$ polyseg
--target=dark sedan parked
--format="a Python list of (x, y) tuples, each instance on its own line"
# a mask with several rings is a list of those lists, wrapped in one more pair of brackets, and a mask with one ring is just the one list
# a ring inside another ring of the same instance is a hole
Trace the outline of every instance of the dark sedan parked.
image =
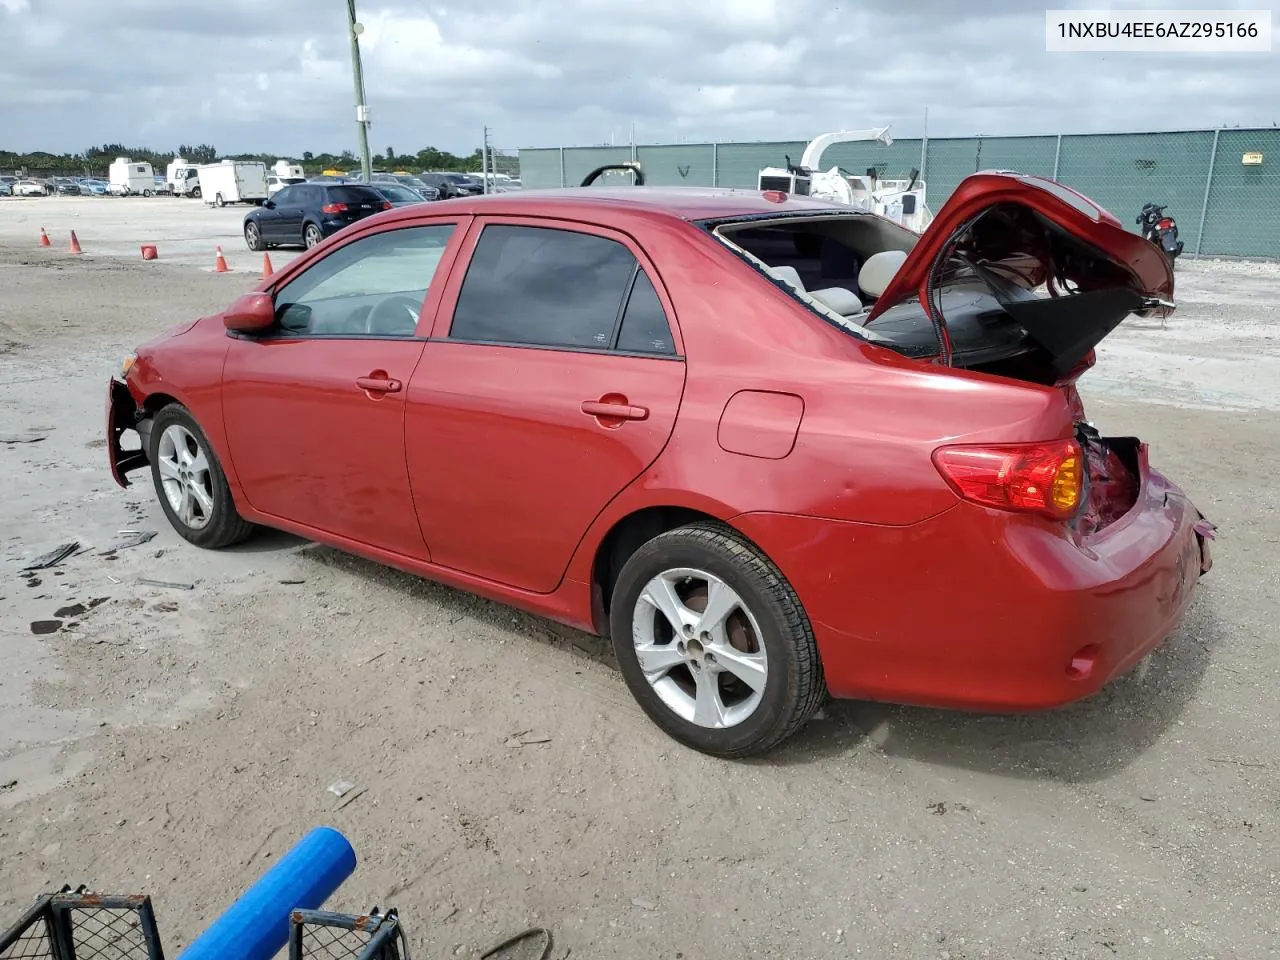
[(436, 197), (428, 198), (419, 191), (399, 183), (384, 182), (378, 181), (371, 185), (394, 207), (398, 207), (426, 202)]
[(447, 172), (422, 173), (419, 179), (428, 185), (436, 188), (439, 192), (441, 199), (479, 195), (483, 193), (483, 185), (461, 173)]
[(259, 251), (278, 245), (300, 245), (311, 248), (348, 225), (380, 211), (391, 208), (392, 204), (374, 186), (352, 183), (316, 183), (309, 182), (289, 185), (246, 214), (243, 229), (246, 243), (250, 250)]

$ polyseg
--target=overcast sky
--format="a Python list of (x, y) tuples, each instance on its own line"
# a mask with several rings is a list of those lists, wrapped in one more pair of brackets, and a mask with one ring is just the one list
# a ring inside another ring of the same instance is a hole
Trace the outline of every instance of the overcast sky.
[[(1280, 123), (1280, 37), (1269, 54), (1046, 54), (1044, 4), (1015, 0), (519, 0), (357, 0), (374, 151), (415, 152), (427, 144), (467, 154), (480, 144), (482, 124), (492, 127), (491, 143), (503, 148), (627, 142), (633, 122), (637, 141), (807, 139), (825, 130), (890, 124), (895, 137), (918, 137), (927, 105), (930, 136), (1170, 129)], [(167, 150), (179, 143), (211, 143), (223, 152), (259, 151), (292, 154), (357, 148), (345, 0), (0, 0), (0, 149), (79, 151), (93, 143), (116, 142)], [(1273, 26), (1280, 26), (1277, 0), (1200, 0), (1199, 7), (1273, 10)], [(1196, 4), (1132, 0), (1123, 7), (1186, 8)], [(1107, 0), (1065, 1), (1058, 8), (1105, 7)]]

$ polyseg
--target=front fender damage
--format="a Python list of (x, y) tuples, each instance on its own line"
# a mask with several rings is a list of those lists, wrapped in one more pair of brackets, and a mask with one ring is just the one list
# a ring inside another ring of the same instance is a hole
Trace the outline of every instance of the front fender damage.
[[(127, 474), (148, 465), (147, 438), (142, 427), (145, 420), (125, 382), (117, 378), (111, 378), (109, 386), (107, 413), (107, 444), (112, 477), (120, 487), (127, 487), (131, 484)], [(139, 436), (140, 449), (124, 449), (122, 439), (126, 431), (133, 431)]]

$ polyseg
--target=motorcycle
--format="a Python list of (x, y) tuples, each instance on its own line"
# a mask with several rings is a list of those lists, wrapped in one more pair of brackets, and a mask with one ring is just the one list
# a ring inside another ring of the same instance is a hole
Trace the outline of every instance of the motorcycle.
[(1178, 237), (1178, 230), (1175, 218), (1165, 215), (1166, 206), (1159, 206), (1152, 203), (1146, 203), (1135, 221), (1140, 228), (1143, 236), (1162, 250), (1171, 264), (1183, 252), (1184, 244)]

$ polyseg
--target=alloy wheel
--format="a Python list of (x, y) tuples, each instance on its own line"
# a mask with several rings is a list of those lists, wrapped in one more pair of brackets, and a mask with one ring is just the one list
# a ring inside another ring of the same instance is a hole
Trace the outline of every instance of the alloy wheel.
[(213, 480), (208, 459), (194, 435), (181, 424), (171, 424), (161, 435), (158, 447), (158, 468), (165, 496), (174, 515), (187, 527), (194, 530), (203, 529), (212, 520), (214, 504)]
[(651, 579), (640, 592), (632, 616), (632, 637), (639, 666), (654, 692), (675, 715), (700, 727), (715, 729), (736, 726), (749, 718), (760, 704), (768, 676), (767, 656), (757, 620), (740, 595), (723, 580), (705, 571), (689, 568), (669, 569)]

